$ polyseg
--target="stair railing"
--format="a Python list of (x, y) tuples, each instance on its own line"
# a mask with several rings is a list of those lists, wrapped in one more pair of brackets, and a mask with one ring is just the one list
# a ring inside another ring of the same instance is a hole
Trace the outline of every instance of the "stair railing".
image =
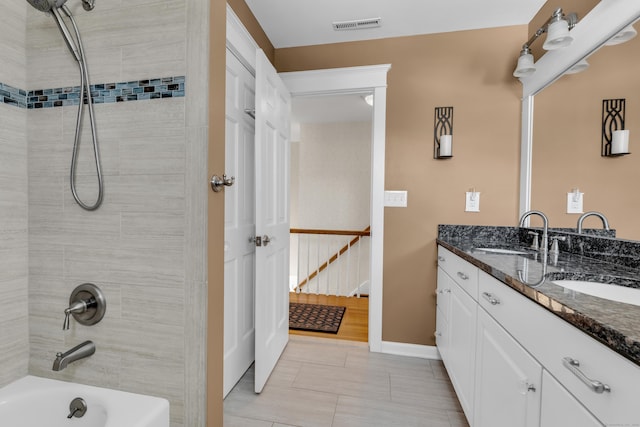
[(292, 252), (298, 255), (293, 259), (295, 271), (291, 290), (297, 292), (344, 296), (355, 296), (360, 297), (361, 289), (368, 284), (368, 271), (370, 226), (362, 231), (344, 230), (300, 229), (294, 228), (290, 230), (292, 241)]

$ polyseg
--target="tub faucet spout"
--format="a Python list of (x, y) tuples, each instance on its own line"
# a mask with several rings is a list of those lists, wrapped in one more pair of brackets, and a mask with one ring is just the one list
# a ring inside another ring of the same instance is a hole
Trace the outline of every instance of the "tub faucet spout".
[(76, 361), (80, 359), (88, 357), (94, 354), (96, 350), (95, 344), (91, 341), (86, 341), (63, 353), (57, 353), (56, 358), (53, 364), (53, 371), (60, 371), (66, 368), (68, 364)]

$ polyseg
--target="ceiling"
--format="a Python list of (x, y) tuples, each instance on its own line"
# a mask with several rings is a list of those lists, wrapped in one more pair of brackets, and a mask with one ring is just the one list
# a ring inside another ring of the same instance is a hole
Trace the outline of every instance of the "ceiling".
[[(528, 24), (547, 0), (245, 0), (247, 4), (263, 28), (275, 48), (283, 48), (405, 36)], [(332, 22), (357, 20), (381, 17), (381, 26), (377, 28), (337, 31), (333, 30)]]

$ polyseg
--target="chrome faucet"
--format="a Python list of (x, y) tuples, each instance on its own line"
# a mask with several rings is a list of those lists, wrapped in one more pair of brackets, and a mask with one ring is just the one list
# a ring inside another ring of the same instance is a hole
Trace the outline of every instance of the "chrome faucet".
[(540, 243), (540, 249), (543, 253), (547, 253), (548, 249), (548, 224), (549, 222), (547, 216), (543, 212), (535, 210), (530, 210), (532, 211), (525, 212), (520, 219), (519, 227), (524, 227), (525, 220), (532, 215), (537, 215), (541, 217), (543, 221), (543, 230), (542, 239)]
[(80, 359), (88, 357), (94, 354), (96, 350), (95, 344), (91, 341), (86, 341), (63, 353), (58, 352), (56, 355), (56, 358), (53, 364), (53, 371), (60, 371), (66, 368), (68, 364), (76, 361)]
[(591, 216), (595, 216), (599, 217), (602, 221), (604, 229), (606, 230), (610, 230), (609, 224), (607, 218), (602, 213), (594, 211), (590, 211), (583, 214), (579, 217), (577, 224), (577, 233), (581, 235), (583, 228), (583, 222), (587, 217)]

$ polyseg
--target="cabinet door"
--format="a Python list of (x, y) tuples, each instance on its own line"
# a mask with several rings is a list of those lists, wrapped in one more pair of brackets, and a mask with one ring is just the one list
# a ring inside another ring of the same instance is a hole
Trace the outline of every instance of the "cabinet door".
[(449, 337), (450, 300), (451, 290), (453, 284), (451, 279), (442, 268), (438, 267), (437, 274), (437, 291), (436, 330), (435, 335), (437, 348), (443, 360), (448, 360), (450, 352)]
[(540, 411), (540, 390), (542, 368), (513, 338), (482, 309), (478, 309), (478, 316), (474, 418), (474, 427), (539, 427)]
[(475, 373), (476, 323), (477, 303), (454, 282), (450, 294), (450, 315), (448, 325), (449, 338), (448, 343), (449, 349), (448, 372), (466, 416), (471, 419), (473, 412), (473, 400)]
[(552, 427), (556, 426), (569, 427), (604, 427), (601, 423), (557, 381), (545, 370), (542, 377), (541, 427)]

